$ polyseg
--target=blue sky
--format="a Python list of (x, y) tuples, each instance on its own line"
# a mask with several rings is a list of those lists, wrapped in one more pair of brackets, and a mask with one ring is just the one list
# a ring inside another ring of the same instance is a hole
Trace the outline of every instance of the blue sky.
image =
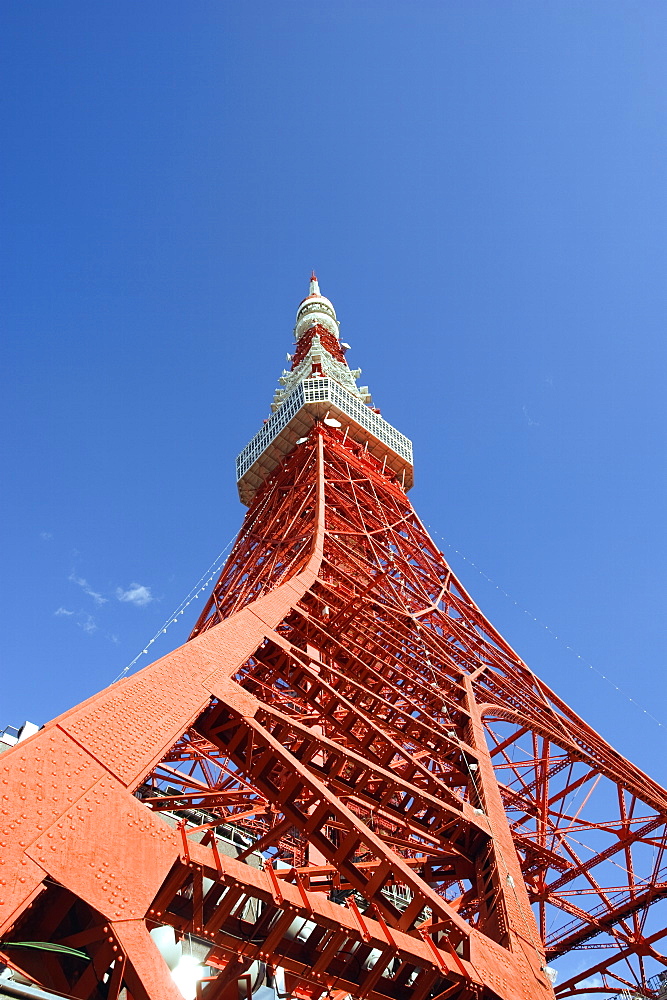
[[(534, 669), (624, 753), (664, 782), (664, 731), (615, 686), (667, 723), (664, 671), (665, 529), (665, 52), (667, 7), (655, 2), (494, 2), (178, 3), (167, 0), (105, 4), (34, 2), (2, 4), (2, 199), (4, 480), (2, 637), (3, 689), (0, 724), (41, 723), (110, 682), (160, 628), (241, 525), (232, 462), (266, 415), (312, 266), (336, 306), (351, 355), (387, 419), (413, 438), (416, 460), (415, 506), (484, 611)], [(198, 613), (199, 597), (151, 647), (158, 656), (184, 641)], [(593, 673), (567, 646), (609, 678)]]

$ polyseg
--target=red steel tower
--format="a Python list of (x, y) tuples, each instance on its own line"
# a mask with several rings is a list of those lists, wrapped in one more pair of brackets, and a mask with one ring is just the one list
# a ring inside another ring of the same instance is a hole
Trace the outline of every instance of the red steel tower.
[[(82, 1000), (182, 1000), (167, 963), (179, 941), (194, 942), (203, 958), (197, 996), (207, 1000), (275, 997), (327, 1000), (539, 1000), (588, 994), (660, 996), (661, 940), (667, 933), (660, 903), (667, 894), (667, 793), (606, 743), (527, 667), (470, 598), (423, 527), (405, 494), (412, 484), (412, 443), (384, 420), (347, 364), (334, 308), (312, 277), (309, 294), (298, 309), (291, 369), (283, 372), (270, 417), (238, 458), (239, 493), (249, 509), (232, 553), (187, 644), (52, 721), (0, 757), (0, 958), (41, 988)], [(578, 953), (554, 986), (553, 961), (574, 950)]]

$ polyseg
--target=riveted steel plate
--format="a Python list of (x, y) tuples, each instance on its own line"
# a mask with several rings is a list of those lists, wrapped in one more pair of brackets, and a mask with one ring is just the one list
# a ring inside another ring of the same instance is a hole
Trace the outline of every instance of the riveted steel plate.
[(104, 769), (70, 738), (57, 727), (43, 730), (0, 756), (0, 925), (7, 924), (33, 894), (45, 872), (26, 855), (26, 850), (103, 776)]
[(72, 805), (30, 848), (29, 855), (53, 877), (111, 919), (142, 918), (179, 852), (179, 842), (176, 834), (160, 816), (154, 814), (111, 776), (106, 775)]

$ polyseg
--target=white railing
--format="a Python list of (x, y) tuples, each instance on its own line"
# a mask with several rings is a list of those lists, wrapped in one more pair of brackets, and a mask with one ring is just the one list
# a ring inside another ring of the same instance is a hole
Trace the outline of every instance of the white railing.
[(406, 461), (412, 465), (412, 444), (409, 438), (402, 434), (369, 407), (353, 396), (332, 379), (325, 377), (305, 380), (299, 383), (239, 455), (236, 461), (237, 480), (240, 480), (303, 406), (314, 403), (330, 403)]
[(240, 480), (280, 432), (304, 405), (303, 383), (299, 383), (278, 409), (271, 416), (236, 459), (237, 481)]

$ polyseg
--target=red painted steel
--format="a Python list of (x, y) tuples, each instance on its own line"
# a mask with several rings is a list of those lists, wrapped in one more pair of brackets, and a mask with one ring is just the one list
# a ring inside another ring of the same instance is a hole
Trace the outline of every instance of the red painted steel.
[(296, 351), (292, 358), (291, 370), (294, 370), (303, 361), (311, 347), (315, 336), (319, 337), (322, 347), (336, 360), (345, 364), (345, 353), (338, 339), (331, 333), (321, 326), (315, 324), (306, 332), (298, 342)]
[[(432, 542), (399, 484), (341, 430), (318, 424), (257, 493), (238, 540), (188, 643), (62, 716), (0, 757), (1, 812), (0, 929), (2, 959), (42, 986), (82, 1000), (176, 1000), (180, 995), (148, 931), (164, 924), (207, 943), (210, 974), (198, 989), (203, 1000), (234, 1000), (246, 994), (258, 964), (284, 970), (288, 996), (296, 998), (548, 1000), (553, 994), (546, 965), (577, 948), (580, 971), (555, 987), (559, 998), (583, 994), (592, 975), (606, 995), (630, 986), (646, 997), (665, 930), (658, 903), (667, 895), (667, 793), (614, 750), (536, 677), (481, 614)], [(23, 940), (56, 942), (83, 950), (88, 959), (11, 947)], [(224, 855), (215, 831), (237, 831), (236, 858)]]

